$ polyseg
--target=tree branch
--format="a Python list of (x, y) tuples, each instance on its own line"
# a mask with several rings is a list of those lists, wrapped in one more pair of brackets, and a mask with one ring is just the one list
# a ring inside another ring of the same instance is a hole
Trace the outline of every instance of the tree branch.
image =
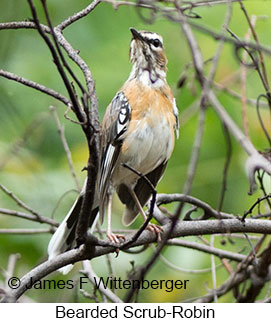
[(199, 243), (184, 240), (180, 239), (172, 239), (167, 241), (167, 245), (171, 245), (184, 247), (189, 248), (200, 251), (210, 254), (212, 254), (220, 258), (224, 258), (240, 262), (241, 261), (242, 261), (247, 257), (244, 255), (216, 248)]
[(13, 73), (0, 69), (0, 76), (4, 77), (8, 79), (22, 84), (28, 87), (35, 89), (55, 98), (65, 104), (66, 106), (71, 107), (71, 101), (66, 98), (66, 97), (52, 89), (48, 88), (43, 85), (27, 79), (19, 76)]
[(96, 8), (102, 1), (103, 0), (94, 0), (92, 3), (80, 11), (69, 17), (60, 23), (56, 28), (62, 31), (73, 23), (82, 18), (86, 16)]
[(14, 216), (29, 220), (37, 222), (42, 223), (48, 224), (56, 227), (60, 224), (52, 219), (39, 215), (39, 217), (37, 217), (37, 216), (25, 213), (14, 210), (4, 209), (6, 208), (0, 208), (0, 214), (2, 214)]

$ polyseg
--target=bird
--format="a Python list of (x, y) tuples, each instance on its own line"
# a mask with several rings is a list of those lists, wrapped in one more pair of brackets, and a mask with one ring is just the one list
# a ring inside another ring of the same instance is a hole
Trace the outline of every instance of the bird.
[[(113, 233), (111, 228), (112, 216), (112, 196), (116, 192), (121, 202), (126, 206), (122, 218), (123, 225), (128, 226), (132, 224), (140, 213), (146, 221), (144, 207), (152, 195), (152, 189), (146, 179), (147, 178), (155, 188), (162, 177), (174, 147), (175, 141), (179, 133), (178, 107), (172, 91), (166, 80), (167, 72), (167, 61), (162, 36), (154, 32), (148, 31), (139, 31), (131, 27), (130, 29), (132, 36), (129, 53), (132, 69), (127, 80), (117, 93), (107, 108), (101, 126), (100, 140), (101, 142), (99, 167), (97, 185), (93, 206), (90, 215), (90, 233), (94, 229), (99, 216), (103, 221), (106, 208), (107, 210), (107, 228), (106, 233), (109, 241), (118, 244), (126, 238), (122, 235)], [(75, 247), (75, 230), (84, 194), (85, 184), (82, 191), (70, 210), (50, 240), (48, 247), (49, 260), (53, 258), (59, 254)], [(163, 228), (155, 224), (149, 223), (147, 229), (157, 235), (159, 241)], [(68, 265), (61, 271), (64, 273), (68, 272), (72, 266)]]

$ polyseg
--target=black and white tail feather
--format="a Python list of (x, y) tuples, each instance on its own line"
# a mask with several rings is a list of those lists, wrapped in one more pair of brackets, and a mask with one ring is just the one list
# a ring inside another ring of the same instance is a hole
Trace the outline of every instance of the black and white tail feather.
[[(82, 205), (86, 182), (85, 183), (84, 188), (76, 200), (68, 213), (55, 232), (50, 241), (48, 247), (48, 259), (50, 260), (54, 258), (60, 254), (76, 247), (76, 240), (75, 238), (77, 222), (78, 222), (79, 215)], [(89, 233), (93, 232), (99, 217), (97, 197), (93, 204), (93, 210), (91, 213)], [(59, 269), (62, 274), (66, 274), (72, 269), (73, 265), (69, 264)]]

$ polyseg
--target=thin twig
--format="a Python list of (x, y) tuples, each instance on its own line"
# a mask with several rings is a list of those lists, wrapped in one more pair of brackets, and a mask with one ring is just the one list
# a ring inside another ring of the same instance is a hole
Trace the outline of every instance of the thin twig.
[[(249, 131), (247, 113), (247, 101), (246, 84), (247, 70), (247, 66), (244, 64), (242, 64), (241, 67), (241, 92), (242, 100), (241, 98), (242, 105), (243, 123), (244, 131), (245, 135), (249, 138)], [(251, 32), (251, 28), (250, 28), (245, 36), (245, 40), (248, 41), (250, 38)], [(243, 62), (247, 62), (246, 61), (248, 55), (247, 51), (244, 51), (243, 54)], [(254, 27), (255, 25), (257, 20), (257, 16), (253, 16), (252, 19), (251, 23)]]
[(221, 191), (220, 196), (218, 207), (218, 212), (221, 212), (223, 205), (227, 188), (227, 177), (231, 159), (232, 153), (232, 147), (230, 135), (228, 130), (226, 126), (224, 125), (223, 125), (225, 141), (226, 141), (227, 150), (226, 154), (226, 158), (224, 166), (223, 174)]
[[(73, 71), (70, 67), (65, 58), (60, 48), (55, 31), (52, 24), (47, 7), (46, 0), (42, 0), (41, 2), (43, 7), (43, 10), (53, 38), (57, 54), (58, 54), (59, 58), (59, 64), (61, 61), (61, 63), (66, 69), (72, 78), (78, 86), (82, 92), (82, 94), (86, 93), (86, 92), (83, 86)], [(62, 74), (61, 70), (58, 68), (59, 70), (61, 74)], [(46, 42), (49, 46), (49, 42), (46, 41)], [(75, 90), (73, 88), (74, 92), (75, 94)], [(58, 65), (58, 63), (56, 61), (57, 65), (58, 66)], [(45, 40), (47, 39), (45, 38), (44, 38)]]
[(209, 272), (213, 269), (210, 268), (196, 269), (190, 269), (182, 268), (176, 265), (171, 262), (166, 258), (162, 255), (160, 253), (159, 258), (160, 260), (169, 267), (174, 270), (188, 274), (204, 274)]
[(245, 232), (244, 235), (248, 242), (251, 249), (252, 254), (254, 258), (255, 264), (258, 265), (258, 262), (256, 252), (254, 247), (247, 234)]
[(134, 235), (132, 238), (127, 241), (122, 245), (121, 249), (123, 249), (127, 248), (127, 247), (138, 239), (142, 233), (147, 227), (153, 216), (154, 206), (155, 205), (157, 192), (151, 181), (143, 174), (137, 171), (137, 170), (130, 166), (126, 164), (122, 164), (122, 166), (128, 169), (132, 172), (139, 176), (139, 177), (144, 179), (152, 192), (152, 199), (150, 203), (149, 214), (143, 224), (139, 229)]
[(11, 215), (9, 216), (14, 216), (25, 219), (41, 223), (43, 223), (51, 225), (55, 227), (59, 226), (59, 223), (49, 218), (39, 215), (39, 217), (38, 217), (34, 215), (21, 212), (13, 210), (6, 209), (4, 208), (0, 208), (0, 214)]
[[(112, 263), (111, 255), (109, 254), (107, 255), (106, 256), (106, 260), (109, 271), (109, 273), (111, 277), (115, 277), (113, 264)], [(100, 239), (103, 239), (104, 237), (103, 233), (104, 233), (102, 229), (101, 228), (100, 222), (98, 221), (97, 220), (96, 228), (99, 235)]]
[(37, 128), (39, 128), (43, 122), (44, 122), (48, 119), (49, 115), (47, 114), (43, 113), (39, 114), (26, 126), (24, 130), (18, 137), (14, 142), (10, 143), (5, 157), (4, 153), (1, 157), (0, 164), (0, 170), (4, 168), (9, 162), (12, 159), (19, 154), (19, 153), (26, 143), (33, 135)]
[[(268, 84), (266, 84), (266, 81), (263, 73), (258, 62), (258, 60), (255, 56), (252, 50), (246, 47), (235, 33), (228, 28), (227, 29), (227, 30), (233, 38), (237, 40), (239, 43), (240, 44), (235, 47), (235, 53), (236, 57), (240, 62), (241, 64), (246, 65), (246, 66), (251, 68), (255, 68), (259, 76), (267, 95), (269, 98), (268, 102), (269, 108), (270, 110), (271, 106), (271, 101), (270, 94), (268, 90)], [(247, 53), (251, 59), (252, 62), (248, 64), (243, 61), (242, 60), (239, 55), (240, 49), (244, 49)], [(261, 49), (257, 48), (258, 51)]]
[[(86, 260), (87, 261), (83, 261), (83, 272), (88, 278), (92, 283), (95, 286), (97, 286), (97, 282), (99, 281), (99, 278), (93, 270), (91, 265), (90, 261)], [(99, 284), (99, 288), (98, 286), (99, 291), (103, 294), (114, 303), (122, 303), (122, 300), (114, 293), (108, 288), (104, 288), (102, 284)]]
[(69, 26), (78, 20), (86, 16), (96, 8), (98, 4), (99, 4), (103, 1), (101, 0), (94, 0), (92, 3), (80, 11), (69, 17), (60, 23), (57, 27), (60, 31), (62, 31)]
[(0, 234), (8, 234), (25, 235), (39, 234), (48, 233), (52, 233), (55, 231), (51, 229), (2, 229), (1, 227), (0, 232)]
[(174, 202), (179, 202), (188, 203), (196, 206), (204, 210), (205, 214), (205, 218), (213, 217), (219, 219), (225, 218), (224, 219), (234, 218), (236, 217), (232, 214), (221, 212), (219, 212), (211, 207), (210, 205), (192, 196), (183, 194), (179, 194), (175, 193), (176, 194), (158, 194), (157, 197), (157, 204), (158, 206), (162, 204), (168, 204)]
[[(239, 2), (239, 3), (242, 10), (243, 11), (249, 25), (251, 32), (256, 43), (258, 45), (260, 44), (259, 41), (255, 28), (255, 24), (251, 20), (242, 1)], [(263, 75), (264, 85), (266, 92), (270, 94), (270, 90), (268, 80), (267, 73), (264, 61), (264, 57), (261, 50), (259, 49), (258, 48), (258, 52), (259, 54), (261, 67)]]
[(22, 84), (26, 86), (42, 92), (50, 96), (51, 96), (65, 104), (67, 107), (71, 106), (71, 101), (66, 98), (66, 97), (59, 93), (54, 90), (44, 86), (44, 85), (38, 83), (27, 79), (10, 72), (0, 69), (0, 76), (4, 77), (8, 79)]
[[(198, 120), (197, 130), (194, 141), (191, 155), (188, 168), (186, 179), (186, 181), (184, 185), (183, 191), (185, 195), (189, 195), (191, 190), (193, 181), (196, 174), (196, 168), (198, 161), (203, 135), (205, 122), (206, 114), (206, 109), (207, 108), (203, 107), (200, 110)], [(180, 214), (180, 207), (176, 210), (176, 214)]]
[[(213, 85), (216, 90), (222, 91), (239, 100), (242, 100), (242, 95), (231, 89), (227, 87), (222, 84), (214, 82), (213, 81)], [(252, 106), (255, 107), (257, 102), (257, 99), (250, 98), (246, 98), (246, 102)], [(260, 102), (260, 106), (266, 108), (268, 107), (268, 104), (265, 102)]]
[(208, 253), (208, 254), (212, 254), (222, 259), (223, 258), (239, 262), (245, 260), (246, 256), (241, 254), (228, 251), (205, 245), (201, 243), (198, 243), (181, 239), (171, 239), (167, 241), (167, 245), (171, 245), (184, 247)]
[[(215, 259), (214, 255), (211, 254), (211, 262), (212, 278), (212, 285), (214, 296), (214, 302), (217, 303), (218, 301), (218, 299), (216, 293), (216, 288), (217, 284), (216, 279), (216, 270)], [(210, 247), (212, 247), (214, 246), (215, 236), (213, 235), (211, 236)]]
[(268, 200), (271, 196), (271, 194), (268, 194), (268, 195), (261, 197), (263, 198), (258, 198), (256, 202), (254, 202), (252, 206), (248, 209), (250, 210), (245, 211), (243, 217), (242, 216), (242, 221), (244, 221), (247, 215), (252, 213), (253, 209), (260, 203), (264, 200)]
[(270, 148), (271, 150), (271, 140), (270, 135), (269, 135), (267, 130), (262, 119), (260, 111), (260, 102), (262, 98), (266, 99), (267, 102), (269, 102), (269, 100), (268, 96), (264, 94), (260, 94), (257, 99), (256, 105), (256, 109), (259, 121), (262, 129), (268, 142)]
[(20, 259), (21, 255), (17, 253), (18, 254), (10, 254), (8, 260), (7, 268), (4, 274), (5, 276), (5, 286), (8, 287), (8, 283), (11, 276), (12, 278), (14, 275), (16, 265), (18, 260)]
[(79, 193), (81, 192), (81, 187), (74, 168), (71, 154), (66, 138), (64, 132), (64, 128), (61, 124), (57, 113), (55, 108), (56, 107), (50, 106), (50, 110), (51, 110), (56, 121), (57, 126), (60, 137), (65, 151), (70, 169), (72, 176), (75, 182), (75, 184)]
[[(201, 144), (204, 129), (206, 112), (206, 104), (205, 100), (200, 100), (201, 107), (198, 122), (197, 132), (195, 137), (194, 142), (192, 153), (189, 164), (189, 168), (187, 174), (187, 178), (184, 187), (183, 191), (185, 195), (188, 195), (190, 192), (195, 174), (196, 168), (198, 161)], [(203, 60), (201, 52), (197, 42), (190, 27), (187, 22), (187, 18), (183, 14), (182, 10), (179, 6), (178, 2), (176, 1), (173, 3), (178, 11), (178, 16), (183, 20), (181, 26), (183, 32), (188, 40), (188, 44), (190, 48), (193, 53), (192, 57), (195, 70), (198, 79), (201, 85), (204, 81), (203, 72)], [(182, 201), (177, 208), (175, 212), (175, 217), (176, 219), (180, 216), (183, 206)]]
[(64, 70), (57, 53), (52, 42), (44, 31), (40, 24), (35, 7), (32, 0), (28, 0), (29, 5), (30, 7), (34, 22), (39, 33), (48, 47), (50, 51), (53, 58), (53, 62), (54, 62), (56, 66), (68, 92), (72, 103), (73, 109), (73, 110), (76, 114), (80, 122), (84, 121), (84, 117), (81, 112), (80, 106), (74, 93), (70, 83)]
[(21, 200), (12, 192), (5, 187), (4, 185), (0, 184), (0, 189), (11, 198), (22, 208), (26, 210), (35, 216), (36, 216), (38, 220), (40, 219), (41, 215), (37, 212), (27, 205)]

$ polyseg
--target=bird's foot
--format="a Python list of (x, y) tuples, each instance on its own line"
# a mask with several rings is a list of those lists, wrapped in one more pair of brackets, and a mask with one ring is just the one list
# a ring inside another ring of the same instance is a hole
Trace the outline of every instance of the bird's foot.
[(161, 233), (165, 232), (164, 231), (162, 227), (158, 225), (150, 223), (149, 223), (146, 229), (153, 233), (155, 233), (157, 236), (157, 242), (161, 242)]
[(110, 242), (117, 244), (120, 244), (122, 239), (124, 242), (125, 240), (125, 236), (121, 234), (115, 234), (111, 232), (109, 232), (108, 231), (107, 236)]

